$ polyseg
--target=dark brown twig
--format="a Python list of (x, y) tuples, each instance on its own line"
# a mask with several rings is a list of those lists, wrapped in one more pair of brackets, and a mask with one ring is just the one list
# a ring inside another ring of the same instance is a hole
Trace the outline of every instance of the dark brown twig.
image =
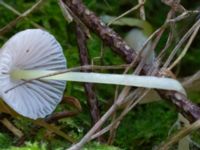
[[(98, 101), (94, 91), (94, 85), (90, 83), (85, 83), (84, 86), (87, 97), (88, 107), (89, 105), (92, 120), (92, 124), (95, 124), (100, 118), (100, 114), (98, 106)], [(81, 66), (85, 65), (89, 65), (89, 59), (87, 47), (87, 36), (85, 32), (84, 32), (80, 26), (80, 25), (77, 24), (76, 27), (77, 42), (79, 51), (79, 54)], [(87, 72), (87, 70), (82, 70), (85, 72)]]
[[(100, 111), (98, 107), (98, 100), (94, 91), (94, 84), (89, 83), (85, 83), (84, 86), (85, 92), (87, 96), (87, 103), (89, 107), (90, 111), (91, 118), (92, 122), (92, 127), (100, 118)], [(89, 65), (90, 64), (87, 46), (87, 34), (82, 30), (84, 29), (80, 27), (82, 26), (78, 24), (76, 24), (76, 29), (77, 41), (79, 52), (79, 54), (81, 66), (85, 65)], [(98, 137), (98, 140), (101, 141), (103, 140), (103, 137)], [(90, 70), (83, 70), (84, 72), (88, 72)]]
[(105, 25), (93, 12), (89, 10), (84, 6), (80, 0), (63, 0), (75, 15), (90, 29), (98, 35), (102, 39), (104, 43), (112, 48), (114, 52), (118, 53), (121, 57), (122, 57), (129, 63), (131, 63), (134, 57), (135, 59), (136, 55), (135, 51), (132, 51), (132, 50), (123, 40), (119, 35), (110, 28)]

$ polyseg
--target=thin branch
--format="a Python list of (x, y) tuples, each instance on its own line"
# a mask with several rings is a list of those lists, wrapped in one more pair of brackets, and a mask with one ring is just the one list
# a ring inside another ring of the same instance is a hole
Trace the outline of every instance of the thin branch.
[(134, 11), (140, 8), (144, 3), (145, 2), (142, 2), (138, 4), (127, 11), (115, 18), (110, 21), (107, 25), (109, 26), (114, 22), (125, 16), (133, 11)]
[(16, 136), (20, 138), (24, 135), (23, 134), (22, 131), (21, 131), (12, 124), (7, 118), (2, 118), (4, 119), (0, 120), (1, 123), (7, 128)]
[[(90, 111), (90, 113), (92, 121), (92, 125), (94, 125), (100, 118), (100, 110), (99, 110), (97, 97), (94, 91), (94, 84), (90, 83), (84, 83), (84, 86), (85, 92), (87, 96), (87, 101)], [(87, 46), (87, 36), (85, 32), (84, 32), (80, 26), (81, 25), (76, 24), (76, 29), (77, 41), (79, 52), (80, 61), (82, 66), (85, 65), (89, 65), (90, 60), (89, 62), (88, 50), (86, 44)], [(87, 70), (83, 70), (84, 72), (88, 72)], [(101, 141), (101, 137), (100, 136), (99, 141)]]
[(45, 119), (46, 122), (48, 123), (52, 123), (64, 118), (72, 117), (77, 115), (79, 112), (75, 112), (74, 110), (74, 112), (70, 111), (64, 111), (60, 112), (54, 113), (52, 115), (46, 118)]
[(163, 66), (163, 68), (167, 68), (168, 67), (175, 56), (175, 55), (180, 47), (181, 47), (188, 38), (194, 31), (198, 27), (200, 23), (200, 18), (188, 31), (182, 38), (179, 42), (175, 47), (167, 60)]
[(200, 21), (199, 24), (194, 31), (187, 43), (185, 47), (181, 53), (178, 57), (173, 63), (174, 64), (171, 64), (168, 68), (168, 70), (172, 70), (172, 68), (176, 66), (185, 55), (187, 52), (192, 43), (198, 32), (200, 27)]
[(183, 86), (187, 87), (191, 87), (193, 84), (199, 80), (200, 80), (200, 70), (191, 76), (187, 77), (184, 79), (182, 85), (183, 83)]
[(26, 17), (34, 11), (42, 4), (43, 0), (39, 0), (38, 2), (34, 4), (31, 8), (25, 11), (25, 12), (15, 19), (2, 28), (0, 30), (0, 35), (2, 35), (8, 32), (15, 26), (16, 26), (17, 23)]
[(161, 0), (163, 3), (169, 6), (170, 6), (173, 11), (182, 13), (183, 12), (186, 10), (180, 3), (180, 0)]
[[(113, 128), (117, 128), (115, 127), (117, 126), (121, 123), (120, 122), (128, 112), (134, 108), (143, 98), (149, 91), (150, 90), (145, 90), (147, 91), (144, 91), (142, 95), (138, 97), (132, 98), (129, 99), (129, 102), (125, 109), (123, 111), (118, 118), (117, 118), (110, 124), (106, 127), (100, 131), (94, 134), (91, 138), (91, 140), (98, 137), (99, 136), (100, 136)], [(130, 101), (134, 99), (135, 99), (137, 100), (134, 101)], [(139, 90), (141, 90), (140, 88)]]
[[(0, 0), (0, 4), (6, 8), (11, 11), (15, 14), (19, 16), (23, 15), (22, 14), (14, 8), (6, 3), (2, 0)], [(26, 17), (24, 18), (31, 23), (34, 27), (38, 28), (43, 29), (43, 27), (36, 23)]]
[(181, 139), (188, 135), (192, 132), (200, 128), (200, 120), (197, 120), (197, 121), (190, 125), (189, 125), (181, 130), (177, 133), (175, 134), (167, 140), (164, 144), (160, 145), (158, 149), (161, 150), (166, 150), (172, 145), (176, 143)]
[(141, 4), (140, 11), (140, 17), (142, 20), (146, 20), (145, 10), (144, 6), (145, 2), (145, 0), (138, 0), (138, 3)]

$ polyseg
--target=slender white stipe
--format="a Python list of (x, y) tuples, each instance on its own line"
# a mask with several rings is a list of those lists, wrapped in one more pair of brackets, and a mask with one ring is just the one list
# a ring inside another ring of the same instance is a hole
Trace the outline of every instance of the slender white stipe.
[(167, 90), (173, 90), (178, 91), (185, 94), (185, 92), (181, 84), (176, 80), (169, 78), (160, 77), (148, 76), (126, 75), (128, 74), (123, 75), (121, 74), (113, 74), (93, 73), (73, 72), (69, 72), (56, 75), (51, 75), (59, 72), (54, 71), (34, 70), (17, 70), (12, 72), (13, 79), (14, 78), (18, 80), (21, 79), (31, 79), (38, 78), (44, 76), (48, 76), (41, 79), (46, 80), (63, 80), (81, 82), (98, 83), (109, 84), (122, 85), (139, 87), (152, 88)]

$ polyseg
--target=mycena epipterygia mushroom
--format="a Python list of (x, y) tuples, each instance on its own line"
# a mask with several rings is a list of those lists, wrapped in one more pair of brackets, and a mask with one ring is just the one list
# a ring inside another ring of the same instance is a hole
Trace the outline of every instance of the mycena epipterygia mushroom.
[(6, 103), (19, 114), (32, 119), (42, 118), (51, 113), (56, 108), (57, 104), (61, 101), (65, 87), (66, 81), (89, 82), (98, 83), (113, 84), (151, 88), (156, 88), (170, 90), (175, 90), (184, 93), (184, 90), (178, 81), (169, 78), (165, 78), (148, 76), (124, 75), (118, 74), (87, 73), (75, 72), (67, 72), (60, 74), (46, 77), (22, 84), (16, 88), (14, 88), (8, 92), (4, 92), (9, 89), (18, 85), (28, 79), (32, 79), (51, 74), (54, 74), (61, 71), (66, 70), (66, 60), (64, 56), (60, 45), (52, 35), (45, 31), (37, 29), (30, 29), (18, 33), (5, 43), (5, 44), (0, 51), (0, 95), (4, 101)]

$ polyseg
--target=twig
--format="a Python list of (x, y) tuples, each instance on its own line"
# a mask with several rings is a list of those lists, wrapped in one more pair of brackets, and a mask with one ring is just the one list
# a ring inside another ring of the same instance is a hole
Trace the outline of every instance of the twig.
[(53, 113), (53, 114), (45, 119), (46, 122), (48, 123), (52, 123), (64, 118), (72, 117), (77, 115), (79, 112), (66, 111), (62, 111), (62, 112)]
[(129, 63), (131, 63), (134, 57), (135, 59), (137, 54), (137, 53), (130, 48), (123, 40), (119, 35), (110, 28), (105, 25), (93, 12), (89, 10), (84, 6), (80, 0), (63, 0), (71, 10), (84, 24), (98, 35), (103, 41), (106, 45), (110, 46), (113, 50), (113, 51), (117, 53)]
[(186, 127), (181, 130), (177, 133), (168, 139), (164, 144), (160, 145), (158, 149), (161, 150), (166, 150), (172, 145), (178, 142), (178, 141), (186, 136), (191, 133), (191, 132), (196, 130), (200, 128), (200, 120), (197, 120), (197, 121), (190, 125), (187, 126), (189, 127)]
[[(190, 140), (189, 142), (190, 136), (188, 135), (183, 138), (179, 140), (178, 145), (178, 150), (190, 150)], [(178, 116), (179, 125), (179, 129), (182, 127), (188, 127), (188, 125), (190, 125), (189, 121), (185, 118), (179, 113)]]
[(138, 4), (127, 11), (115, 18), (110, 21), (107, 25), (110, 26), (112, 23), (125, 16), (133, 11), (134, 11), (141, 7), (144, 3), (145, 2), (142, 2)]
[[(97, 122), (100, 118), (100, 116), (98, 106), (98, 101), (94, 92), (94, 88), (93, 84), (89, 83), (85, 83), (85, 91), (87, 95), (88, 99), (88, 104), (90, 108), (91, 112), (92, 120), (93, 124)], [(80, 61), (82, 66), (87, 65), (89, 65), (89, 60), (88, 51), (86, 46), (86, 42), (87, 38), (85, 33), (82, 30), (79, 25), (76, 25), (77, 42), (78, 44), (79, 53)], [(86, 72), (88, 71), (84, 70), (82, 71)]]
[[(62, 104), (65, 103), (75, 106), (76, 110), (77, 111), (64, 111), (51, 114), (51, 115), (44, 119), (45, 122), (51, 124), (56, 122), (62, 119), (75, 116), (82, 110), (80, 105), (81, 104), (76, 104), (80, 102), (77, 101), (79, 100), (73, 99), (70, 97), (64, 97), (62, 101), (61, 102)], [(35, 136), (36, 132), (37, 134), (38, 132), (42, 127), (42, 126), (33, 125), (29, 131), (29, 134), (28, 135), (24, 135), (17, 141), (16, 146), (20, 146), (23, 145), (26, 139), (31, 137)]]
[(131, 110), (132, 110), (134, 106), (136, 106), (149, 91), (150, 90), (146, 90), (142, 95), (138, 97), (137, 96), (133, 99), (137, 99), (135, 101), (131, 101), (129, 98), (129, 103), (124, 110), (117, 119), (116, 119), (109, 125), (100, 131), (94, 134), (91, 138), (91, 140), (105, 133), (111, 129), (119, 125), (121, 120), (122, 120), (125, 115)]
[(178, 57), (173, 63), (174, 64), (171, 64), (168, 68), (168, 70), (170, 70), (177, 65), (180, 60), (184, 57), (187, 51), (192, 43), (198, 32), (200, 27), (200, 21), (199, 24), (194, 31), (190, 38), (185, 47), (181, 53)]
[[(108, 145), (111, 145), (113, 142), (116, 135), (116, 128), (118, 127), (118, 123), (117, 125), (110, 129), (109, 136), (107, 142)], [(117, 99), (119, 92), (119, 86), (117, 85), (115, 89), (114, 102), (112, 103), (115, 103)], [(117, 114), (118, 113), (114, 112), (111, 117), (112, 117), (112, 121), (110, 122), (114, 122), (115, 118), (116, 120)]]
[(0, 30), (0, 35), (2, 35), (8, 32), (15, 26), (16, 26), (16, 25), (18, 22), (26, 17), (31, 13), (37, 8), (38, 8), (43, 1), (44, 0), (39, 0), (38, 2), (34, 4), (31, 8), (25, 11), (25, 12), (15, 19), (2, 28)]
[(92, 135), (98, 130), (103, 123), (107, 120), (109, 116), (111, 116), (113, 112), (117, 109), (118, 105), (116, 103), (112, 105), (109, 109), (100, 119), (91, 129), (81, 140), (80, 142), (74, 145), (67, 150), (80, 150), (85, 143), (91, 140)]
[[(4, 6), (6, 8), (11, 11), (15, 14), (19, 16), (23, 15), (22, 14), (14, 8), (11, 6), (7, 4), (2, 0), (0, 0), (0, 4)], [(42, 29), (44, 28), (38, 24), (27, 18), (24, 19), (28, 20), (34, 27)]]
[(200, 80), (200, 69), (199, 71), (192, 75), (193, 76), (186, 77), (186, 79), (184, 79), (182, 84), (184, 84), (182, 85), (188, 87), (186, 86), (190, 87), (193, 83), (194, 85), (194, 82), (197, 82), (195, 81)]
[(174, 23), (182, 20), (186, 18), (191, 16), (193, 14), (197, 14), (200, 12), (196, 10), (194, 11), (186, 11), (184, 12), (180, 15), (174, 18), (170, 19), (167, 20), (168, 23)]
[(163, 66), (163, 68), (167, 68), (168, 67), (170, 63), (173, 59), (178, 50), (188, 38), (194, 31), (199, 25), (200, 23), (200, 18), (188, 31), (182, 38), (179, 42), (175, 47), (167, 60)]
[(8, 119), (4, 118), (1, 120), (0, 121), (6, 128), (7, 128), (16, 136), (20, 138), (23, 136), (23, 133), (11, 123)]
[(144, 6), (145, 0), (138, 0), (138, 3), (141, 4), (140, 11), (140, 17), (142, 20), (146, 20), (145, 10)]
[[(90, 83), (85, 83), (84, 85), (86, 96), (87, 94), (87, 101), (90, 111), (90, 113), (92, 121), (92, 125), (94, 125), (100, 118), (100, 111), (98, 107), (98, 101), (96, 95), (94, 91), (94, 84)], [(86, 34), (79, 25), (80, 24), (76, 24), (76, 29), (77, 41), (79, 52), (80, 61), (82, 66), (85, 65), (89, 65), (89, 59), (87, 47), (87, 36)], [(87, 70), (82, 70), (85, 72), (87, 72)], [(101, 141), (101, 137), (100, 136), (99, 141)]]
[(164, 47), (158, 55), (157, 58), (156, 58), (158, 62), (160, 62), (164, 56), (167, 50), (170, 46), (173, 39), (173, 34), (170, 32), (168, 36), (168, 38)]
[(181, 13), (185, 11), (185, 8), (180, 4), (180, 0), (161, 0), (163, 3), (171, 7), (174, 11), (178, 12), (182, 12)]

